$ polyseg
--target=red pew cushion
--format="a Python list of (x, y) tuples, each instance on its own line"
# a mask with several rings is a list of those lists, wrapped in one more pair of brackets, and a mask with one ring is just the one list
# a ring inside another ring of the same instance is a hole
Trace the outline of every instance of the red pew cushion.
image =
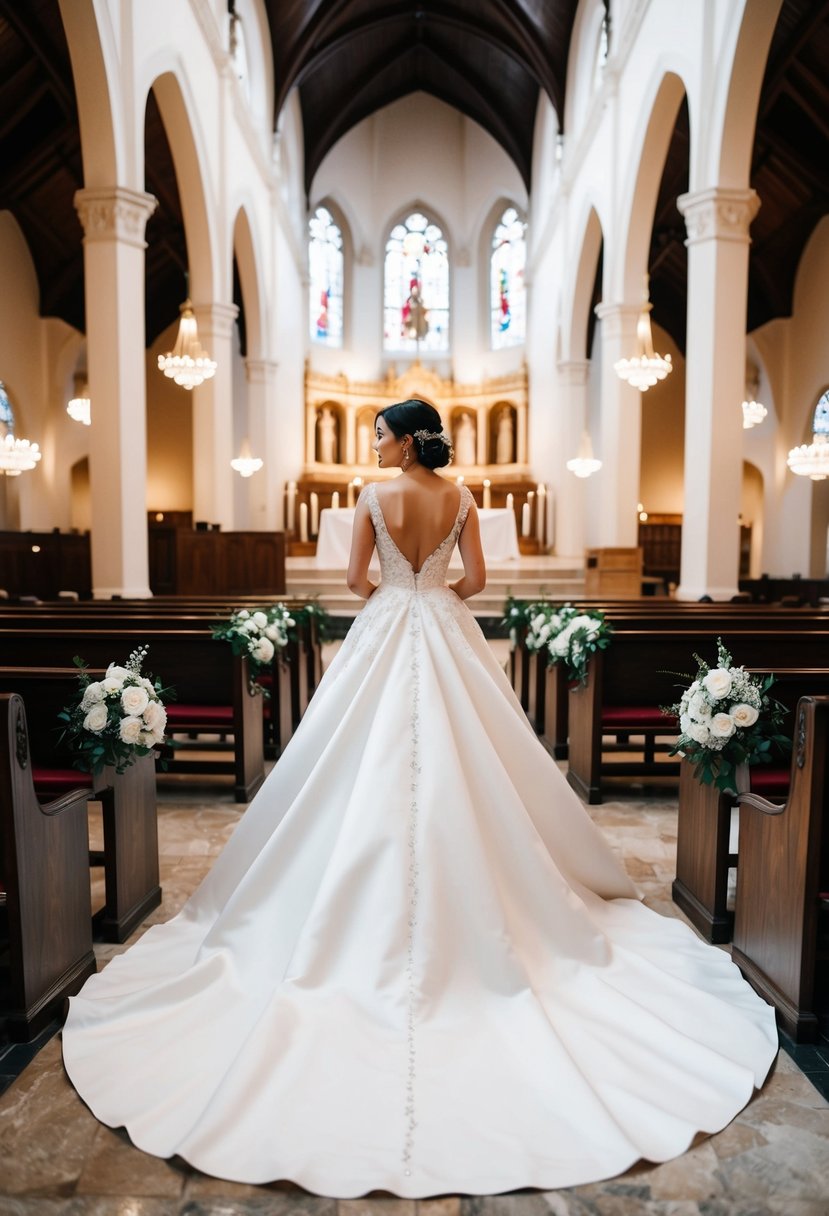
[(176, 702), (167, 706), (167, 720), (170, 727), (181, 723), (206, 725), (220, 725), (233, 726), (233, 707), (224, 705), (190, 705)]
[(662, 729), (667, 734), (673, 733), (678, 725), (676, 718), (664, 715), (656, 706), (610, 706), (602, 708), (601, 729), (608, 731), (646, 729)]
[(34, 766), (32, 770), (32, 777), (37, 797), (40, 801), (52, 800), (74, 789), (92, 787), (92, 777), (89, 773), (85, 773), (75, 769), (47, 768)]

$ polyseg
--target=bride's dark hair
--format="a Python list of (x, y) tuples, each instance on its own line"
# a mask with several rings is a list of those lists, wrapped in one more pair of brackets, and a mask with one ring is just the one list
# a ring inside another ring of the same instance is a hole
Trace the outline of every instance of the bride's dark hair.
[[(419, 462), (427, 468), (434, 469), (446, 466), (452, 458), (452, 446), (448, 436), (444, 436), (440, 415), (433, 406), (419, 399), (413, 398), (387, 407), (378, 412), (378, 417), (383, 417), (394, 435), (399, 439), (408, 433), (414, 436)], [(429, 437), (418, 436), (418, 432), (426, 432)]]

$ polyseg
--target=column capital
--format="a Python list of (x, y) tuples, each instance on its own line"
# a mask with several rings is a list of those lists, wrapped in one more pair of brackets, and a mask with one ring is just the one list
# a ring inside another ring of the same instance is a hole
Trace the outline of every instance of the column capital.
[(214, 337), (223, 338), (229, 338), (239, 311), (237, 305), (218, 302), (193, 304), (193, 310), (196, 317), (200, 333), (209, 334)]
[(557, 363), (557, 370), (561, 383), (568, 386), (579, 387), (586, 385), (591, 364), (589, 360), (565, 360)]
[(157, 200), (153, 195), (121, 187), (102, 187), (77, 190), (74, 196), (74, 204), (84, 230), (84, 243), (96, 241), (119, 241), (143, 249), (147, 247), (144, 238), (146, 223), (157, 207)]
[(754, 189), (738, 189), (713, 187), (682, 195), (677, 200), (677, 207), (684, 217), (688, 235), (685, 242), (687, 246), (711, 240), (721, 240), (749, 244), (749, 227), (761, 205), (759, 197)]
[(278, 367), (278, 362), (265, 359), (249, 359), (245, 360), (246, 381), (250, 384), (268, 384), (274, 380)]
[(603, 327), (603, 333), (611, 337), (620, 337), (630, 333), (635, 333), (636, 327), (642, 308), (642, 304), (631, 304), (622, 302), (612, 303), (599, 302), (594, 309), (595, 314), (602, 323)]

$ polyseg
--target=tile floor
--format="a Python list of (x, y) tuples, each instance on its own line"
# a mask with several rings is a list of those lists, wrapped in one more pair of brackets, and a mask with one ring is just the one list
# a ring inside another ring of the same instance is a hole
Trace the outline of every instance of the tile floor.
[[(206, 1177), (180, 1161), (151, 1158), (133, 1147), (124, 1133), (99, 1125), (69, 1085), (61, 1065), (59, 1035), (46, 1033), (33, 1047), (0, 1049), (0, 1079), (19, 1073), (0, 1098), (0, 1216), (534, 1216), (829, 1216), (829, 1102), (812, 1082), (829, 1080), (829, 1043), (781, 1054), (764, 1088), (723, 1133), (699, 1139), (685, 1156), (660, 1166), (640, 1164), (618, 1179), (555, 1192), (522, 1191), (495, 1197), (447, 1197), (414, 1203), (379, 1194), (347, 1202), (320, 1198), (288, 1185), (244, 1186)], [(225, 789), (198, 787), (184, 780), (179, 787), (164, 785), (159, 816), (163, 903), (147, 923), (166, 920), (179, 909), (223, 847), (243, 813)], [(628, 789), (591, 811), (652, 907), (665, 915), (679, 915), (669, 898), (676, 838), (676, 797), (670, 790)], [(101, 944), (96, 950), (100, 966), (125, 947)]]

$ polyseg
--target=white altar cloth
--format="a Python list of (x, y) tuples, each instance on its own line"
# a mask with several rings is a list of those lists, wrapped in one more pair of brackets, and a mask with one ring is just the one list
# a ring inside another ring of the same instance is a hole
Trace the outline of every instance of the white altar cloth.
[[(335, 510), (325, 509), (320, 514), (320, 529), (317, 543), (316, 564), (320, 569), (343, 570), (347, 568), (349, 558), (354, 515), (353, 507)], [(478, 509), (483, 550), (486, 563), (500, 563), (517, 559), (520, 555), (514, 511), (506, 509)], [(458, 569), (463, 566), (457, 548), (449, 565)], [(371, 569), (379, 569), (376, 553), (372, 556)]]

